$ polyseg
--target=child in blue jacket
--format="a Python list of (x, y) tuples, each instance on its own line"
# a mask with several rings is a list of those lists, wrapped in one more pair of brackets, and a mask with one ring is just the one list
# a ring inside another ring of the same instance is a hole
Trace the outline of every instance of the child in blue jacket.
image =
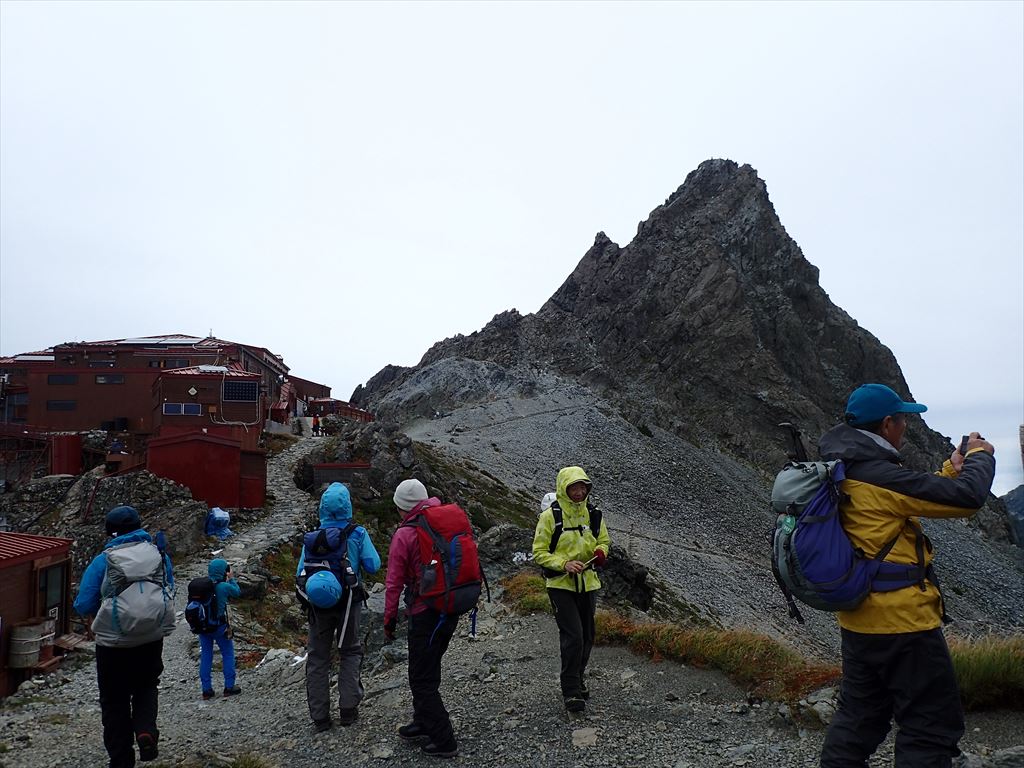
[(212, 699), (215, 695), (212, 684), (213, 645), (216, 640), (222, 656), (224, 683), (223, 696), (231, 696), (241, 693), (241, 689), (236, 684), (236, 672), (234, 646), (227, 614), (228, 599), (240, 597), (241, 591), (234, 578), (229, 564), (223, 559), (218, 558), (211, 561), (208, 566), (208, 575), (214, 583), (216, 615), (220, 623), (212, 633), (199, 633), (200, 651), (200, 662), (199, 671), (203, 700)]

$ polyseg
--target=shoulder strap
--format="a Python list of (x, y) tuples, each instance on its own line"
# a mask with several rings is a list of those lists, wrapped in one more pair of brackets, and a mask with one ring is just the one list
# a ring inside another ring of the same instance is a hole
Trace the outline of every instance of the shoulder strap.
[(587, 507), (589, 515), (589, 524), (592, 532), (595, 539), (599, 536), (602, 523), (602, 513), (600, 509), (595, 506), (591, 507), (588, 503)]
[(549, 553), (554, 553), (563, 529), (563, 512), (557, 501), (553, 501), (550, 508), (554, 519), (554, 526), (549, 546)]

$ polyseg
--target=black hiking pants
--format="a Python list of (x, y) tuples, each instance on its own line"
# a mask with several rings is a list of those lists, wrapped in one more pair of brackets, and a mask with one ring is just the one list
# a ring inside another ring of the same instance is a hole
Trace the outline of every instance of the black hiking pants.
[(110, 759), (109, 768), (132, 768), (136, 762), (134, 745), (137, 734), (148, 733), (158, 740), (157, 719), (159, 678), (163, 670), (162, 639), (131, 648), (96, 646), (97, 677), (100, 699), (104, 744)]
[(408, 673), (413, 702), (413, 720), (429, 735), (432, 742), (442, 748), (455, 747), (455, 738), (451, 722), (439, 691), (441, 679), (441, 663), (457, 625), (458, 617), (447, 617), (441, 620), (438, 612), (429, 609), (420, 613), (410, 614), (408, 638), (409, 662)]
[(894, 716), (898, 729), (895, 741), (895, 768), (950, 768), (953, 757), (960, 754), (957, 744), (964, 732), (964, 719), (951, 659), (941, 628), (927, 631), (902, 634), (865, 634), (842, 630), (843, 675), (837, 711), (828, 729), (821, 757), (821, 768), (865, 768), (868, 758), (885, 738)]
[(561, 662), (560, 683), (563, 697), (579, 697), (584, 686), (583, 675), (588, 664), (595, 637), (596, 591), (586, 592), (577, 592), (564, 589), (548, 588), (548, 592), (553, 608), (559, 636)]

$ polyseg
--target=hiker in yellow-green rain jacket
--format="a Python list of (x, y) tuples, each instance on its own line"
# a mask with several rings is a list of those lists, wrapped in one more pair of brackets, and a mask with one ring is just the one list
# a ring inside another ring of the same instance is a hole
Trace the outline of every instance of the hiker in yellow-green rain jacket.
[[(596, 509), (586, 501), (593, 485), (584, 470), (576, 466), (560, 469), (556, 484), (556, 502), (542, 513), (537, 523), (533, 545), (533, 560), (545, 570), (546, 582), (560, 636), (561, 667), (560, 684), (566, 707), (570, 712), (582, 712), (590, 695), (583, 678), (595, 637), (596, 591), (602, 586), (595, 569), (604, 567), (610, 545), (607, 528)], [(561, 527), (556, 524), (556, 516), (561, 511)]]

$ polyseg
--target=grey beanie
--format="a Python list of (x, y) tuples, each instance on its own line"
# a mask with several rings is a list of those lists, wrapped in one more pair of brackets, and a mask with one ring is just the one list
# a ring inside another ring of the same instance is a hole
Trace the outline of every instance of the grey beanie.
[(408, 479), (401, 482), (397, 487), (393, 498), (396, 506), (403, 511), (408, 511), (412, 509), (419, 503), (427, 499), (428, 497), (427, 491), (423, 483), (416, 479)]

